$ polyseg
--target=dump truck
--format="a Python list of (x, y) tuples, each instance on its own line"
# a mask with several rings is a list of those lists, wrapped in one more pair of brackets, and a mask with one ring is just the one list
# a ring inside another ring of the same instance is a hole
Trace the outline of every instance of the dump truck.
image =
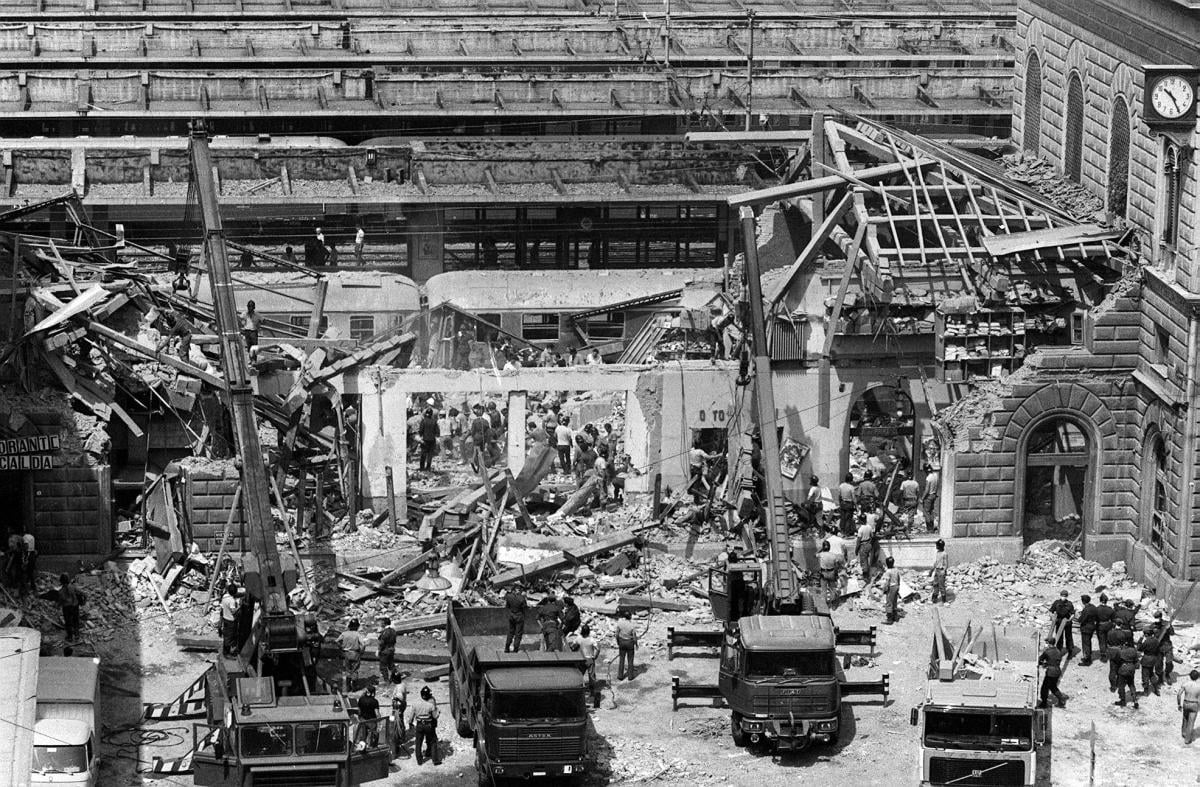
[(92, 787), (98, 784), (100, 712), (99, 659), (72, 657), (41, 657), (38, 666), (36, 715), (31, 783)]
[(1038, 708), (1037, 690), (1040, 683), (1037, 633), (1025, 630), (1018, 631), (968, 626), (964, 633), (947, 631), (935, 615), (935, 634), (924, 701), (910, 712), (910, 722), (920, 730), (917, 782), (923, 785), (952, 785), (970, 787), (998, 785), (1033, 785), (1039, 783), (1039, 767), (1047, 765), (1050, 743), (1048, 710)]
[[(586, 663), (576, 652), (544, 652), (539, 645), (526, 640), (520, 652), (504, 652), (509, 613), (504, 607), (467, 607), (453, 602), (448, 610), (447, 637), (451, 657), (450, 684), (450, 706), (459, 736), (474, 739), (479, 784), (491, 786), (512, 779), (544, 778), (552, 782), (580, 781), (587, 765)], [(525, 631), (536, 631), (535, 611), (526, 610)]]

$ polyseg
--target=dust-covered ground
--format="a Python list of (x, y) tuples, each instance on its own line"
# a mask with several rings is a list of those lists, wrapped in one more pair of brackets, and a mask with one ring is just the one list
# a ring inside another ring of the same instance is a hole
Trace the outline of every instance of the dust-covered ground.
[[(637, 678), (615, 684), (614, 647), (603, 654), (600, 675), (609, 679), (600, 709), (593, 711), (595, 766), (586, 784), (753, 785), (776, 783), (782, 778), (811, 779), (817, 784), (900, 785), (917, 783), (917, 729), (909, 725), (909, 710), (921, 701), (933, 626), (932, 606), (920, 601), (907, 604), (901, 623), (881, 627), (876, 665), (851, 668), (851, 678), (891, 674), (892, 695), (886, 703), (866, 698), (844, 706), (841, 738), (833, 745), (782, 758), (735, 747), (730, 738), (728, 712), (697, 701), (672, 713), (669, 680), (675, 674), (689, 681), (715, 680), (716, 654), (696, 648), (666, 660), (666, 626), (695, 622), (683, 613), (654, 613), (640, 619), (645, 628)], [(1066, 709), (1052, 711), (1052, 755), (1048, 785), (1180, 785), (1200, 783), (1200, 744), (1182, 745), (1173, 687), (1164, 687), (1161, 697), (1141, 697), (1139, 710), (1115, 707), (1107, 683), (1107, 664), (1078, 667), (1078, 656), (1068, 666), (1060, 685), (1069, 698)], [(177, 652), (160, 618), (148, 617), (137, 628), (99, 648), (105, 664), (105, 722), (111, 729), (137, 722), (141, 701), (168, 701), (183, 691), (207, 664), (204, 656)], [(192, 785), (190, 776), (138, 776), (134, 771), (148, 767), (152, 757), (181, 755), (192, 742), (189, 723), (142, 724), (144, 730), (166, 730), (166, 737), (152, 745), (134, 746), (127, 732), (115, 737), (126, 746), (106, 749), (103, 785), (145, 784)], [(371, 784), (424, 786), (475, 783), (474, 754), (470, 742), (456, 737), (448, 712), (441, 723), (443, 764), (417, 766), (411, 758), (396, 760), (389, 778)], [(1011, 611), (1011, 602), (985, 589), (968, 589), (939, 609), (946, 627), (963, 627), (967, 622), (986, 623)], [(839, 626), (856, 627), (879, 623), (882, 616), (870, 602), (847, 604), (834, 615)], [(445, 704), (448, 690), (445, 679), (433, 684), (436, 698)], [(1048, 604), (1058, 587), (1035, 589)], [(1095, 763), (1092, 771), (1090, 736), (1095, 724)], [(1091, 588), (1069, 587), (1075, 595)]]

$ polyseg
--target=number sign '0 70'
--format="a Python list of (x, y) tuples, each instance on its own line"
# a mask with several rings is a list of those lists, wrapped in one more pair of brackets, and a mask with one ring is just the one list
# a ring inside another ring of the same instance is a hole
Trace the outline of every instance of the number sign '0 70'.
[(698, 411), (698, 419), (700, 422), (721, 424), (725, 423), (728, 413), (723, 409), (702, 410), (702, 409)]

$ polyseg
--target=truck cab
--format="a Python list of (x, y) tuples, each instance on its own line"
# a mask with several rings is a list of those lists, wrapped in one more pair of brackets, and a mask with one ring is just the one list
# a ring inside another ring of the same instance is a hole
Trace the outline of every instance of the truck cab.
[(98, 784), (99, 759), (99, 661), (93, 658), (67, 657), (42, 657), (39, 662), (36, 721), (34, 733), (31, 783), (92, 787)]
[(1049, 740), (1047, 711), (1036, 706), (1039, 669), (1036, 660), (1038, 638), (1036, 633), (990, 632), (968, 626), (966, 634), (945, 630), (938, 621), (924, 701), (912, 710), (909, 721), (920, 730), (918, 782), (923, 785), (963, 785), (967, 787), (1002, 785), (1030, 786), (1037, 783), (1039, 764), (1045, 762)]
[(835, 632), (830, 617), (818, 614), (800, 615), (754, 615), (741, 618), (735, 631), (726, 632), (720, 655), (719, 687), (732, 711), (731, 729), (735, 744), (770, 743), (780, 750), (799, 750), (814, 742), (826, 743), (836, 739), (839, 727), (840, 705), (840, 669), (835, 652)]

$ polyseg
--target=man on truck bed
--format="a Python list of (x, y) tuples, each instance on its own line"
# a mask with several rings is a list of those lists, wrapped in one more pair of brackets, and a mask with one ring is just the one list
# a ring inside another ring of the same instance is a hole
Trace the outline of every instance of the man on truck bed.
[(543, 649), (547, 652), (557, 652), (563, 650), (562, 613), (562, 605), (555, 596), (549, 595), (541, 600), (537, 606), (537, 614), (543, 639)]
[(505, 597), (505, 606), (508, 612), (508, 632), (505, 643), (504, 652), (519, 652), (523, 635), (525, 615), (528, 604), (521, 585), (516, 583), (507, 593)]
[(408, 706), (405, 718), (406, 724), (415, 730), (414, 748), (417, 765), (421, 765), (426, 757), (432, 759), (435, 766), (441, 764), (436, 729), (439, 712), (437, 705), (433, 698), (431, 689), (427, 685), (421, 689), (418, 699)]

